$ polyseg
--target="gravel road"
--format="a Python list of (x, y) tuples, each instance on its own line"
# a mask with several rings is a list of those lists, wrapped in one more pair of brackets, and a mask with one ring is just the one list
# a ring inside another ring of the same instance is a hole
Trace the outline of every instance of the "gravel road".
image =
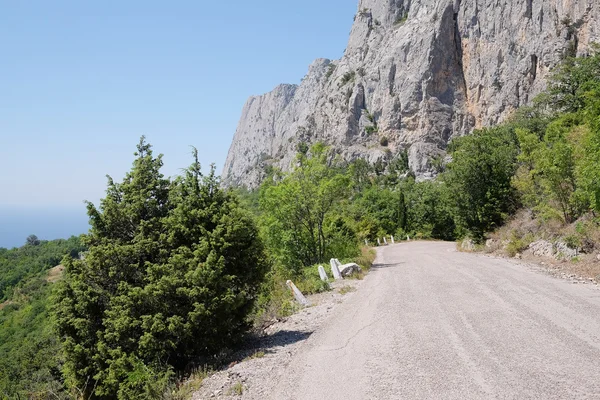
[(595, 286), (576, 284), (550, 277), (508, 260), (457, 252), (454, 243), (428, 242), (401, 243), (379, 249), (377, 264), (355, 293), (336, 308), (302, 346), (271, 382), (271, 399), (314, 400), (417, 399), (600, 399), (600, 291)]

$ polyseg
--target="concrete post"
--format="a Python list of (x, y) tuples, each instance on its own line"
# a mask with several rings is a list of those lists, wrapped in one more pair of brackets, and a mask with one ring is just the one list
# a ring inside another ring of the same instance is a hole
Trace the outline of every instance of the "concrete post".
[(385, 236), (383, 239), (385, 245), (387, 245), (388, 244)]
[(368, 240), (366, 238), (365, 240), (365, 245), (368, 246), (369, 246)]
[(407, 241), (410, 241), (410, 238), (407, 234)]
[(310, 301), (307, 299), (295, 285), (290, 279), (286, 283), (288, 287), (292, 290), (294, 296), (299, 303), (305, 306), (307, 306), (311, 305)]
[(395, 244), (394, 238), (395, 237), (391, 236), (391, 240), (392, 244)]
[(380, 240), (381, 239), (377, 238), (377, 245), (380, 246), (381, 246)]
[(324, 268), (321, 264), (318, 268), (319, 272), (320, 278), (322, 281), (328, 282), (328, 278)]
[(335, 260), (336, 259), (331, 259), (330, 261), (331, 271), (333, 276), (335, 280), (343, 279), (340, 272)]

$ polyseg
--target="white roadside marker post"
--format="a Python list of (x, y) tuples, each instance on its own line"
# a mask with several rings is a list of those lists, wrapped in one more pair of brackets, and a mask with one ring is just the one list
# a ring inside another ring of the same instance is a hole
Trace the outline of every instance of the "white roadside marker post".
[(365, 240), (365, 245), (368, 246), (369, 246), (368, 240), (366, 238)]
[(322, 265), (319, 265), (318, 270), (319, 270), (319, 274), (322, 281), (327, 282), (328, 282), (328, 278), (324, 268)]
[(407, 241), (410, 241), (410, 238), (407, 234)]
[(394, 238), (395, 237), (391, 236), (391, 240), (392, 244), (395, 244)]
[(381, 239), (377, 238), (377, 242), (378, 246), (381, 246), (380, 240)]
[(383, 239), (385, 245), (387, 245), (388, 244), (385, 236)]
[(287, 285), (292, 291), (297, 301), (301, 304), (305, 306), (307, 306), (311, 305), (310, 301), (307, 299), (295, 285), (290, 279), (286, 283)]
[(338, 280), (343, 279), (340, 272), (335, 260), (336, 259), (331, 259), (330, 261), (331, 271), (333, 276), (335, 280)]

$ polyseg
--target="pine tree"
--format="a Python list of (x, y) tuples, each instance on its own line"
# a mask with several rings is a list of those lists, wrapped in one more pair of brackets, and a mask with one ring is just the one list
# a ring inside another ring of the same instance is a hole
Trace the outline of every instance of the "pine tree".
[(196, 152), (194, 164), (172, 182), (161, 175), (162, 156), (154, 157), (150, 146), (142, 137), (132, 169), (121, 183), (115, 183), (109, 176), (107, 194), (99, 208), (88, 202), (91, 229), (85, 240), (90, 249), (83, 260), (65, 260), (66, 278), (56, 295), (55, 315), (60, 336), (63, 340), (66, 360), (64, 372), (68, 385), (81, 393), (84, 398), (150, 398), (159, 396), (168, 383), (171, 376), (203, 356), (208, 356), (235, 342), (246, 327), (246, 318), (266, 269), (262, 247), (254, 223), (239, 207), (235, 198), (221, 189), (213, 168), (207, 177), (202, 176)]

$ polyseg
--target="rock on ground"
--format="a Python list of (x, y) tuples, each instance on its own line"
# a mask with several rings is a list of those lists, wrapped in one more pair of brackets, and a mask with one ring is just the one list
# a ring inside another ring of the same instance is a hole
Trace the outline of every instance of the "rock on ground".
[(354, 263), (349, 263), (339, 266), (339, 268), (340, 272), (343, 277), (348, 277), (356, 273), (357, 273), (361, 272), (361, 268), (358, 264)]

